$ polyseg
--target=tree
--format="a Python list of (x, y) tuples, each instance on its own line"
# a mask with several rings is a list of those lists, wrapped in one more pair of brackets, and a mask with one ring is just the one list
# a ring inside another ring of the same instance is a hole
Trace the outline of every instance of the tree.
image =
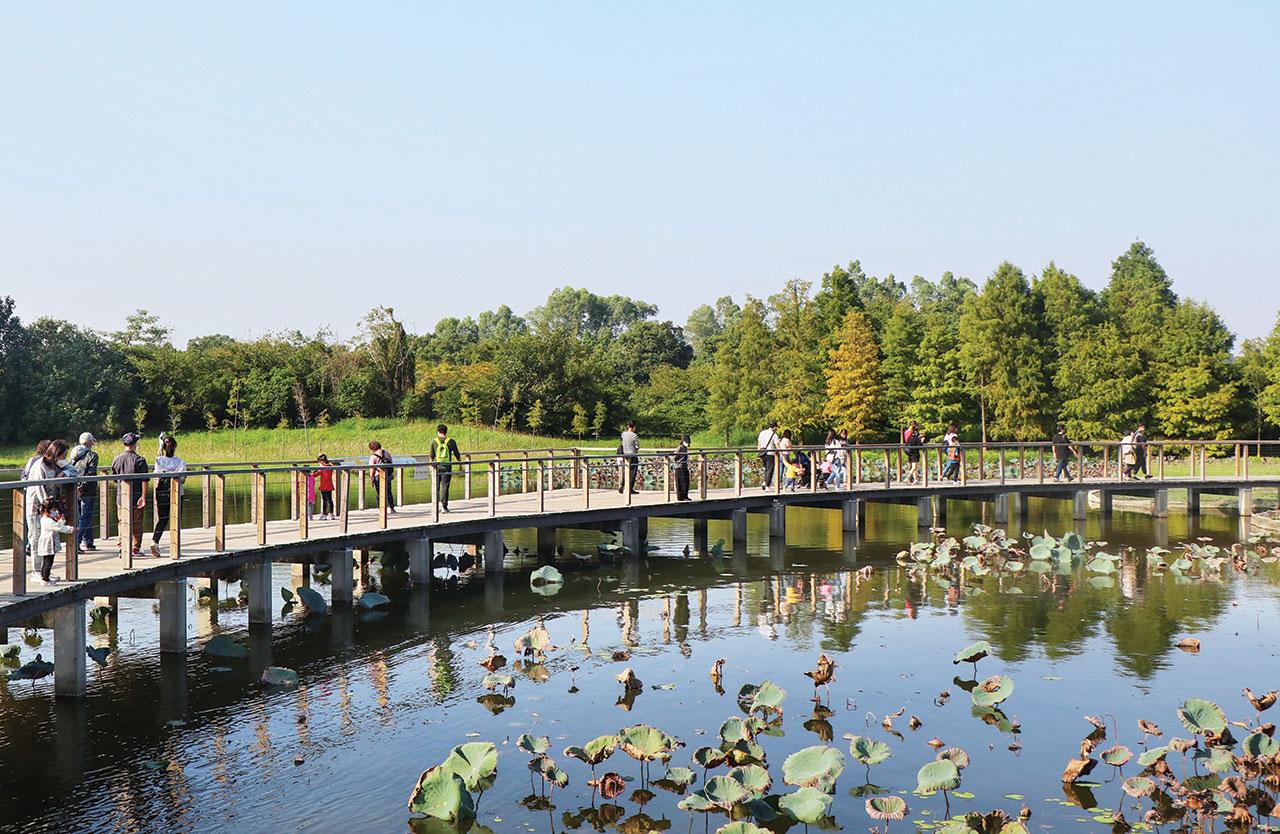
[(620, 376), (628, 387), (633, 388), (647, 384), (654, 369), (659, 366), (688, 367), (693, 357), (693, 348), (685, 339), (682, 329), (670, 322), (641, 321), (631, 326), (618, 337), (611, 351)]
[(1021, 270), (1005, 261), (984, 284), (982, 292), (967, 299), (960, 321), (961, 363), (970, 386), (978, 397), (981, 411), (983, 443), (988, 439), (988, 431), (998, 439), (1019, 439), (1040, 437), (1044, 433), (1046, 396), (1045, 372), (1039, 336), (1043, 322), (1037, 314), (1030, 286)]
[(836, 265), (827, 273), (822, 276), (819, 291), (814, 298), (814, 304), (823, 323), (824, 332), (831, 333), (839, 328), (848, 312), (863, 308), (856, 287), (866, 279), (859, 261), (855, 260), (850, 262), (847, 268)]
[(1052, 261), (1033, 282), (1033, 291), (1037, 305), (1043, 312), (1046, 340), (1051, 347), (1048, 359), (1051, 363), (1057, 362), (1067, 351), (1074, 342), (1090, 328), (1102, 320), (1097, 294), (1080, 283), (1077, 277), (1060, 269)]
[(537, 399), (529, 410), (526, 416), (526, 421), (535, 438), (540, 431), (544, 423), (545, 415), (541, 399)]
[(717, 350), (711, 371), (707, 409), (707, 424), (728, 442), (732, 431), (738, 428), (753, 428), (757, 430), (764, 424), (771, 409), (776, 381), (774, 371), (776, 344), (766, 322), (766, 307), (760, 300), (748, 295), (737, 321), (726, 332)]
[(792, 279), (787, 282), (782, 292), (769, 298), (769, 307), (773, 315), (777, 348), (774, 366), (776, 370), (772, 407), (769, 414), (787, 427), (803, 432), (821, 428), (824, 417), (824, 368), (826, 357), (824, 353), (822, 323), (816, 306), (809, 296), (811, 282)]
[(965, 434), (971, 433), (977, 420), (977, 406), (968, 385), (961, 365), (958, 321), (953, 312), (939, 310), (925, 313), (922, 319), (922, 335), (914, 377), (915, 385), (906, 419), (916, 419), (925, 436), (937, 438), (953, 423)]
[(882, 334), (880, 373), (883, 386), (879, 411), (884, 425), (893, 430), (889, 433), (896, 435), (907, 423), (912, 407), (912, 400), (915, 387), (920, 344), (922, 336), (921, 315), (909, 304), (904, 302), (898, 306)]
[(386, 414), (390, 415), (398, 408), (404, 395), (413, 390), (415, 363), (403, 325), (395, 319), (393, 309), (388, 307), (376, 307), (361, 321), (359, 348), (376, 373), (387, 403)]
[(733, 325), (740, 313), (740, 309), (728, 295), (718, 299), (714, 308), (706, 304), (700, 305), (691, 312), (684, 328), (684, 332), (694, 350), (694, 358), (710, 360), (713, 356), (725, 331)]
[(1139, 240), (1113, 262), (1111, 279), (1101, 295), (1101, 303), (1108, 319), (1118, 324), (1122, 334), (1137, 348), (1145, 362), (1151, 362), (1158, 353), (1164, 321), (1176, 303), (1171, 281), (1156, 259), (1154, 251)]
[(1259, 397), (1260, 406), (1263, 412), (1272, 423), (1280, 426), (1280, 315), (1278, 315), (1276, 323), (1263, 346), (1263, 363), (1266, 368), (1269, 383), (1261, 393)]
[(860, 442), (873, 438), (879, 427), (879, 399), (883, 389), (880, 378), (880, 359), (873, 332), (865, 316), (856, 310), (847, 313), (841, 326), (836, 333), (836, 347), (830, 351), (830, 360), (825, 372), (827, 401), (826, 414), (837, 426), (848, 429), (851, 437)]
[(617, 295), (606, 297), (598, 296), (585, 289), (564, 287), (552, 291), (545, 304), (529, 312), (527, 319), (535, 329), (562, 331), (575, 338), (619, 335), (624, 329), (657, 313), (655, 305)]
[(630, 401), (632, 411), (649, 432), (661, 435), (676, 436), (687, 433), (691, 434), (706, 427), (707, 379), (712, 371), (709, 365), (701, 364), (684, 369), (664, 364), (655, 368), (648, 384), (635, 390)]
[(1080, 438), (1117, 438), (1144, 418), (1149, 401), (1141, 359), (1113, 323), (1097, 324), (1074, 339), (1061, 359), (1054, 379), (1060, 404), (1058, 416), (1073, 436)]
[(577, 437), (578, 441), (581, 442), (583, 435), (589, 431), (590, 427), (590, 423), (587, 410), (582, 404), (575, 402), (573, 408), (573, 418), (571, 424), (571, 429)]
[(1189, 299), (1183, 299), (1165, 315), (1156, 374), (1154, 415), (1160, 432), (1169, 437), (1224, 439), (1233, 435), (1233, 413), (1240, 384), (1236, 376), (1231, 353), (1235, 338), (1224, 323), (1208, 305)]
[(597, 442), (607, 423), (608, 417), (608, 411), (605, 401), (597, 401), (595, 407), (591, 428), (592, 434)]
[(0, 439), (11, 441), (20, 439), (29, 431), (27, 403), (22, 395), (33, 376), (33, 367), (27, 342), (27, 334), (15, 312), (15, 303), (11, 297), (4, 296), (0, 298), (0, 402), (5, 403), (5, 407), (0, 409)]

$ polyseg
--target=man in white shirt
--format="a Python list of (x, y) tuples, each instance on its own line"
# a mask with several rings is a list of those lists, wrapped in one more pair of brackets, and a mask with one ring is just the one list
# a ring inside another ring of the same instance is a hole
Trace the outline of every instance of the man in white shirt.
[(759, 456), (763, 467), (763, 478), (762, 489), (770, 489), (776, 467), (777, 457), (775, 451), (778, 447), (778, 424), (776, 420), (771, 420), (769, 424), (758, 436), (757, 447), (760, 452)]

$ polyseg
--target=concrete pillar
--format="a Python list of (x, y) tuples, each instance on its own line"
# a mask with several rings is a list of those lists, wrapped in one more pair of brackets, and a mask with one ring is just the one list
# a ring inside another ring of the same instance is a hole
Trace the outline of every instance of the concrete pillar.
[(504, 536), (502, 530), (492, 530), (484, 533), (484, 569), (486, 574), (494, 572), (501, 573), (503, 569), (504, 551)]
[(842, 531), (856, 533), (865, 528), (865, 505), (860, 499), (855, 498), (843, 500), (841, 508), (842, 518)]
[(1087, 518), (1088, 502), (1088, 490), (1076, 490), (1072, 492), (1073, 508), (1073, 519), (1078, 520), (1083, 520)]
[(786, 505), (780, 502), (776, 501), (770, 506), (768, 515), (769, 519), (769, 535), (771, 539), (779, 539), (785, 541), (786, 533)]
[(1114, 495), (1110, 490), (1103, 489), (1099, 491), (1100, 505), (1100, 517), (1107, 519), (1113, 518), (1113, 511)]
[(785, 540), (782, 538), (771, 537), (769, 541), (769, 548), (770, 566), (773, 571), (781, 572), (785, 570), (786, 566), (785, 554), (786, 550)]
[(331, 584), (331, 602), (334, 608), (349, 606), (352, 604), (354, 595), (354, 554), (352, 550), (346, 549), (329, 551), (329, 557)]
[(187, 645), (188, 600), (186, 582), (184, 578), (157, 582), (154, 587), (159, 606), (160, 628), (160, 653), (185, 654)]
[(536, 543), (537, 554), (541, 562), (545, 564), (549, 564), (555, 561), (556, 535), (556, 528), (549, 526), (536, 528), (537, 544)]
[(748, 514), (746, 509), (735, 509), (731, 511), (732, 543), (746, 542), (747, 538), (747, 518)]
[(430, 539), (424, 538), (405, 542), (409, 558), (409, 571), (411, 584), (429, 586), (432, 574), (433, 544)]
[(731, 560), (732, 566), (732, 570), (735, 575), (742, 576), (746, 574), (748, 570), (748, 558), (745, 542), (734, 542)]
[(1167, 519), (1169, 514), (1168, 507), (1168, 489), (1159, 489), (1154, 493), (1153, 510), (1153, 517), (1160, 519)]
[(65, 697), (84, 697), (86, 690), (86, 603), (82, 600), (55, 609), (52, 614), (54, 629), (54, 659), (55, 695)]
[(1189, 516), (1199, 516), (1201, 512), (1201, 495), (1200, 491), (1194, 488), (1187, 488), (1187, 512)]
[(1243, 487), (1238, 489), (1238, 514), (1242, 517), (1251, 517), (1253, 514), (1253, 492), (1252, 487)]
[(250, 625), (269, 625), (272, 621), (271, 562), (266, 562), (247, 564), (244, 569), (244, 580), (248, 597), (248, 621)]
[(705, 554), (708, 549), (708, 530), (709, 524), (707, 518), (694, 518), (693, 525), (694, 550), (701, 554)]
[(621, 534), (623, 546), (629, 548), (634, 555), (638, 557), (644, 554), (640, 518), (626, 518), (621, 521)]
[(345, 605), (333, 609), (328, 618), (332, 646), (337, 650), (347, 649), (354, 645), (354, 626), (356, 613), (354, 606)]
[(932, 527), (934, 524), (934, 504), (931, 496), (925, 496), (917, 499), (917, 521), (918, 527), (923, 528)]

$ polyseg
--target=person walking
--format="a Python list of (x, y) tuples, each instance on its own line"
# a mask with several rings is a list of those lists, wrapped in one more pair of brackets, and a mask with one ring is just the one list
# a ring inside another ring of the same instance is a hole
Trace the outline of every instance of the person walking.
[(391, 481), (392, 465), (393, 459), (389, 452), (383, 448), (379, 442), (375, 440), (368, 443), (371, 454), (368, 463), (372, 471), (371, 478), (376, 495), (380, 489), (385, 491), (386, 503), (389, 511), (395, 513), (396, 511)]
[(683, 435), (675, 451), (673, 457), (673, 468), (677, 498), (678, 502), (686, 502), (691, 500), (689, 496), (690, 481), (689, 460), (689, 451), (690, 439), (689, 435)]
[[(130, 543), (132, 556), (139, 557), (143, 556), (141, 549), (143, 533), (143, 511), (146, 504), (147, 484), (146, 479), (135, 479), (127, 482), (117, 482), (117, 495), (127, 494), (127, 498), (117, 502), (125, 505), (121, 510), (129, 512), (132, 523), (132, 539)], [(130, 475), (145, 474), (149, 471), (146, 460), (137, 451), (137, 446), (141, 438), (136, 432), (127, 432), (120, 438), (124, 450), (112, 460), (111, 475)], [(126, 543), (121, 539), (119, 547), (122, 553)]]
[(759, 458), (763, 467), (762, 484), (762, 489), (768, 490), (772, 485), (777, 463), (776, 450), (779, 444), (778, 425), (777, 420), (771, 420), (767, 427), (758, 434), (757, 446), (759, 453)]
[[(64, 468), (66, 464), (67, 444), (61, 440), (42, 441), (43, 448), (40, 455), (28, 462), (21, 477), (28, 481), (47, 481), (64, 477)], [(25, 495), (27, 506), (27, 531), (29, 552), (39, 554), (33, 544), (40, 533), (42, 508), (46, 504), (54, 508), (60, 504), (59, 489), (55, 484), (38, 483), (26, 488)], [(35, 570), (39, 571), (39, 559), (37, 554)]]
[(920, 472), (921, 449), (923, 445), (923, 437), (916, 420), (911, 420), (903, 435), (903, 442), (906, 449), (906, 454), (909, 465), (909, 470), (906, 479), (907, 483), (915, 484), (919, 480)]
[(1055, 462), (1054, 481), (1057, 482), (1064, 478), (1069, 481), (1071, 477), (1067, 467), (1072, 453), (1070, 442), (1064, 425), (1058, 424), (1052, 440)]
[(823, 484), (824, 488), (839, 489), (845, 482), (846, 465), (845, 452), (848, 443), (832, 427), (824, 444), (826, 451), (825, 461), (827, 476)]
[(321, 509), (320, 520), (330, 520), (338, 517), (334, 501), (334, 473), (332, 469), (336, 464), (331, 463), (325, 453), (320, 453), (316, 459), (320, 466), (317, 476), (316, 481), (320, 499)]
[[(93, 517), (96, 505), (98, 487), (96, 481), (77, 485), (77, 500), (78, 504), (77, 529), (74, 545), (78, 551), (96, 551), (93, 533)], [(84, 432), (79, 437), (79, 444), (71, 450), (69, 460), (79, 476), (85, 478), (98, 475), (99, 455), (93, 448), (97, 440), (91, 432)]]
[[(626, 427), (620, 437), (620, 447), (625, 466), (629, 469), (630, 489), (631, 494), (639, 493), (639, 439), (636, 429), (635, 420), (628, 420)], [(621, 493), (626, 485), (625, 479), (618, 489)]]
[(158, 473), (174, 473), (176, 477), (157, 478), (154, 492), (155, 506), (155, 522), (152, 536), (151, 553), (155, 558), (160, 558), (159, 543), (163, 534), (171, 522), (171, 498), (174, 481), (177, 481), (178, 498), (181, 503), (186, 476), (175, 473), (186, 473), (188, 468), (185, 460), (176, 456), (177, 440), (171, 435), (162, 435), (154, 471)]
[(1144, 478), (1149, 480), (1152, 476), (1148, 472), (1147, 438), (1145, 433), (1146, 429), (1145, 423), (1139, 423), (1133, 435), (1135, 462), (1133, 477), (1137, 479), (1139, 470)]
[(1120, 441), (1119, 451), (1121, 468), (1121, 480), (1135, 478), (1134, 472), (1137, 463), (1134, 442), (1134, 430), (1129, 430)]
[(943, 478), (957, 483), (960, 478), (960, 468), (962, 464), (962, 453), (956, 425), (952, 423), (948, 428), (944, 438), (944, 442), (947, 464), (943, 474)]
[(38, 539), (35, 551), (36, 555), (36, 566), (32, 578), (35, 584), (46, 586), (56, 585), (60, 578), (50, 574), (59, 548), (59, 535), (75, 533), (75, 529), (66, 523), (56, 499), (49, 499), (38, 505), (37, 510), (39, 520)]
[(793, 450), (793, 442), (791, 429), (787, 429), (783, 433), (777, 447), (782, 471), (778, 473), (783, 480), (782, 489), (789, 491), (794, 491), (797, 485), (801, 482), (803, 471), (798, 457)]
[(435, 465), (436, 482), (438, 499), (444, 512), (450, 512), (448, 504), (450, 493), (452, 474), (452, 467), (451, 460), (461, 461), (461, 457), (456, 441), (447, 436), (448, 429), (444, 423), (437, 426), (437, 436), (432, 442), (429, 449), (429, 458)]

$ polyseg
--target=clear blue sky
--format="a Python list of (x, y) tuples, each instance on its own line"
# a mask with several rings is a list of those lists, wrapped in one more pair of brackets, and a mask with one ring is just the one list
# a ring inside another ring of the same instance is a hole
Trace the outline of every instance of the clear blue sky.
[(600, 1), (543, 3), (9, 3), (0, 17), (0, 268), (25, 320), (48, 314), (109, 331), (142, 306), (174, 325), (179, 340), (216, 331), (242, 337), (279, 329), (329, 326), (345, 338), (370, 306), (387, 305), (419, 333), (443, 316), (472, 314), (506, 303), (522, 314), (564, 284), (647, 299), (680, 324), (695, 305), (723, 295), (769, 295), (791, 277), (816, 280), (833, 265), (859, 258), (869, 274), (936, 277), (948, 269), (981, 282), (1005, 258), (1034, 273), (1051, 259), (1099, 289), (1112, 260), (1139, 237), (1153, 247), (1181, 293), (1210, 301), (1242, 339), (1267, 333), (1279, 309), (1280, 216), (1276, 196), (1280, 170), (1280, 3), (624, 3)]

